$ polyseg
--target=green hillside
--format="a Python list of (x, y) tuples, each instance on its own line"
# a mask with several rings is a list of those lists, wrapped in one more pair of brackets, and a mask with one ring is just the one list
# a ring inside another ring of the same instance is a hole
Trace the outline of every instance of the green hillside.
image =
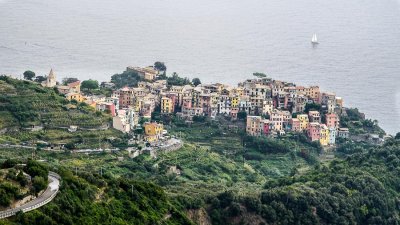
[(382, 146), (365, 148), (362, 152), (347, 156), (344, 160), (336, 160), (326, 165), (320, 165), (305, 174), (282, 178), (267, 182), (260, 195), (254, 197), (236, 195), (231, 192), (226, 192), (209, 201), (210, 206), (209, 211), (214, 224), (248, 224), (239, 222), (248, 219), (249, 215), (266, 224), (400, 224), (399, 214), (400, 206), (400, 180), (399, 176), (400, 168), (400, 139), (391, 139)]
[[(122, 133), (113, 129), (101, 130), (101, 128), (106, 127), (111, 123), (111, 116), (96, 111), (85, 103), (78, 103), (74, 101), (69, 101), (59, 94), (56, 89), (43, 87), (39, 84), (29, 81), (23, 81), (4, 76), (0, 76), (0, 130), (3, 134), (0, 137), (0, 143), (5, 143), (18, 144), (25, 142), (45, 141), (51, 143), (73, 143), (78, 147), (82, 148), (87, 147), (109, 147), (107, 142), (103, 143), (106, 139), (111, 137), (115, 138), (122, 137)], [(72, 125), (75, 125), (82, 129), (74, 133), (68, 133), (67, 128)], [(34, 126), (40, 126), (44, 128), (39, 131), (33, 131), (29, 130)]]
[(98, 114), (88, 106), (84, 104), (72, 104), (59, 94), (53, 89), (44, 87), (34, 82), (18, 80), (3, 76), (0, 76), (0, 129), (9, 128), (28, 128), (33, 125), (42, 125), (46, 128), (68, 127), (71, 125), (78, 125), (83, 128), (96, 128), (107, 124), (110, 118), (104, 115)]
[(61, 169), (59, 172), (62, 178), (62, 186), (58, 195), (51, 203), (37, 210), (22, 214), (18, 214), (14, 217), (0, 222), (0, 224), (18, 224), (22, 225), (39, 224), (47, 225), (64, 224), (105, 224), (116, 225), (133, 224), (137, 225), (146, 224), (152, 225), (157, 224), (168, 224), (172, 225), (189, 224), (193, 224), (181, 213), (177, 204), (172, 204), (161, 188), (149, 183), (123, 179), (116, 179), (88, 173), (81, 173), (77, 176), (65, 170)]

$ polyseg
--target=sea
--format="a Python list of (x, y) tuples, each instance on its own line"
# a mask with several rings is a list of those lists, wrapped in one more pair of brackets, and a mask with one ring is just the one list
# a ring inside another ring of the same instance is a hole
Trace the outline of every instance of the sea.
[[(203, 83), (220, 82), (234, 85), (243, 80), (252, 77), (253, 72), (262, 72), (275, 79), (295, 82), (299, 85), (319, 85), (323, 91), (333, 92), (344, 98), (346, 107), (356, 107), (366, 114), (366, 118), (377, 119), (381, 127), (391, 135), (400, 131), (400, 0), (195, 0), (19, 0), (0, 0), (0, 74), (19, 76), (26, 70), (33, 70), (38, 75), (45, 75), (53, 68), (59, 80), (65, 77), (77, 77), (83, 79), (109, 80), (111, 75), (121, 72), (128, 66), (148, 66), (159, 60), (166, 63), (168, 73), (176, 72), (190, 78), (199, 77)], [(310, 45), (313, 33), (317, 34), (319, 45)]]

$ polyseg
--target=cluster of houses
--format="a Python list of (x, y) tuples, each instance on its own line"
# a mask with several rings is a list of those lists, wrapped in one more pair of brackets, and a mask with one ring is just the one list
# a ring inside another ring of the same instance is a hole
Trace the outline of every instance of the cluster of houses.
[[(139, 127), (141, 127), (139, 123), (139, 118), (141, 117), (150, 119), (156, 105), (159, 103), (157, 94), (146, 90), (146, 84), (151, 84), (147, 82), (140, 83), (138, 88), (124, 88), (114, 91), (111, 97), (107, 97), (103, 95), (97, 95), (85, 96), (81, 91), (81, 82), (79, 81), (73, 82), (66, 85), (57, 85), (56, 76), (52, 69), (46, 79), (41, 86), (55, 88), (69, 100), (74, 100), (78, 102), (83, 102), (99, 111), (102, 111), (110, 114), (113, 118), (113, 127), (125, 133), (129, 133)], [(147, 122), (143, 124), (144, 134), (144, 140), (148, 142), (154, 142), (160, 140), (166, 132), (162, 124), (154, 122)], [(137, 72), (144, 80), (154, 81), (159, 72), (151, 67), (142, 68), (134, 67), (128, 67), (126, 71), (132, 71)], [(152, 82), (154, 89), (166, 86), (166, 81), (161, 82)], [(113, 83), (107, 82), (103, 82), (102, 87), (113, 88)]]
[[(349, 129), (339, 127), (340, 115), (346, 112), (343, 109), (343, 99), (337, 96), (333, 93), (321, 92), (318, 86), (304, 87), (281, 81), (272, 81), (268, 79), (260, 80), (249, 80), (238, 86), (249, 87), (250, 91), (247, 91), (255, 104), (262, 102), (259, 106), (261, 109), (259, 115), (254, 115), (249, 109), (250, 115), (247, 116), (246, 129), (247, 134), (254, 136), (258, 136), (283, 135), (287, 132), (304, 132), (311, 141), (319, 141), (322, 146), (335, 145), (336, 137), (349, 138)], [(318, 107), (318, 111), (306, 108), (307, 103)], [(264, 93), (259, 93), (261, 88)]]
[[(305, 132), (311, 141), (318, 141), (323, 145), (334, 145), (337, 137), (348, 138), (349, 132), (346, 128), (339, 128), (339, 119), (343, 111), (343, 100), (333, 93), (321, 92), (318, 86), (305, 87), (296, 85), (292, 83), (274, 80), (268, 78), (250, 79), (240, 83), (236, 87), (224, 84), (201, 84), (195, 87), (191, 85), (175, 86), (168, 86), (166, 80), (157, 80), (158, 71), (151, 67), (141, 68), (128, 66), (127, 71), (134, 71), (143, 77), (145, 81), (139, 82), (137, 87), (126, 87), (114, 90), (111, 97), (99, 96), (82, 96), (80, 92), (79, 81), (63, 86), (57, 86), (60, 92), (65, 94), (68, 99), (86, 103), (101, 111), (107, 112), (113, 116), (113, 127), (126, 133), (132, 132), (138, 127), (140, 118), (151, 118), (152, 112), (159, 110), (165, 114), (174, 114), (189, 121), (195, 116), (205, 116), (214, 118), (218, 115), (226, 116), (237, 121), (239, 113), (247, 115), (246, 132), (253, 136), (269, 136), (282, 135), (288, 132)], [(145, 139), (150, 142), (159, 140), (165, 132), (163, 125), (153, 122), (148, 122), (144, 124)], [(43, 85), (51, 87), (56, 85), (51, 80), (54, 75), (52, 71)], [(322, 107), (318, 110), (307, 110), (305, 105), (314, 103)], [(108, 82), (104, 85), (113, 85)]]

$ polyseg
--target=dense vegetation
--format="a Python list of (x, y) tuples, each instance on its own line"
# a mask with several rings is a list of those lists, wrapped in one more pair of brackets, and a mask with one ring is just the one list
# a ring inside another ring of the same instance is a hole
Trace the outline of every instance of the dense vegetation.
[(139, 81), (143, 81), (144, 79), (139, 76), (138, 73), (130, 71), (124, 71), (124, 72), (120, 74), (116, 74), (112, 75), (111, 80), (112, 83), (114, 83), (116, 88), (121, 88), (126, 86), (131, 87), (137, 87), (137, 85)]
[[(47, 187), (48, 183), (48, 168), (44, 165), (32, 160), (27, 160), (26, 166), (21, 166), (17, 164), (21, 162), (20, 161), (8, 159), (1, 164), (0, 177), (0, 206), (7, 207), (16, 200), (20, 200), (25, 197), (32, 194), (36, 195)], [(24, 174), (24, 172), (30, 176), (30, 181)]]
[(382, 137), (385, 133), (378, 125), (378, 121), (376, 120), (366, 119), (364, 114), (361, 113), (357, 108), (353, 109), (349, 108), (350, 109), (346, 109), (346, 114), (348, 115), (342, 116), (341, 115), (340, 122), (341, 127), (345, 127), (349, 128), (350, 132), (353, 134), (364, 134), (371, 133), (378, 134)]
[(24, 225), (39, 224), (45, 225), (66, 224), (137, 224), (147, 224), (151, 225), (156, 224), (192, 224), (181, 211), (179, 204), (172, 204), (161, 188), (149, 183), (139, 182), (131, 180), (110, 178), (106, 176), (102, 177), (99, 174), (79, 173), (77, 177), (67, 170), (60, 169), (59, 173), (62, 178), (62, 186), (58, 195), (51, 203), (37, 210), (28, 213), (20, 214), (2, 224), (20, 224)]
[[(172, 76), (167, 76), (165, 73), (160, 75), (158, 78), (158, 79), (163, 80), (167, 80), (167, 85), (172, 86), (170, 85), (180, 86), (192, 84), (190, 80), (186, 77), (185, 78), (181, 77), (176, 73), (175, 72), (170, 75)], [(200, 80), (193, 80), (198, 84), (202, 83), (200, 81)]]
[(209, 201), (210, 207), (209, 211), (214, 224), (226, 224), (227, 220), (233, 222), (233, 218), (248, 214), (255, 214), (262, 223), (275, 224), (399, 224), (400, 220), (399, 215), (400, 180), (399, 176), (400, 166), (400, 140), (393, 139), (386, 142), (383, 146), (371, 148), (349, 156), (344, 160), (336, 160), (327, 165), (321, 165), (303, 175), (296, 175), (266, 182), (264, 191), (259, 195), (251, 197), (237, 196), (230, 192), (224, 193)]

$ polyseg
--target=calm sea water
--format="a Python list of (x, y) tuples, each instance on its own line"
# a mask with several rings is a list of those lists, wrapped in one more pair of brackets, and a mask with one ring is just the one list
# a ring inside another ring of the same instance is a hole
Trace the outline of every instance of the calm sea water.
[[(112, 0), (0, 0), (0, 73), (20, 75), (28, 68), (41, 75), (54, 68), (60, 79), (65, 76), (76, 76), (82, 79), (91, 78), (106, 80), (114, 73), (123, 71), (127, 65), (146, 66), (158, 60), (166, 62), (169, 72), (175, 71), (187, 77), (200, 77), (203, 82), (223, 82), (234, 84), (250, 76), (255, 71), (264, 72), (273, 78), (291, 81), (304, 85), (319, 84), (323, 90), (333, 91), (344, 98), (347, 106), (358, 107), (370, 118), (378, 119), (385, 130), (392, 134), (400, 130), (400, 0), (252, 0)], [(311, 47), (310, 40), (313, 33), (317, 33), (320, 43), (316, 48)]]

